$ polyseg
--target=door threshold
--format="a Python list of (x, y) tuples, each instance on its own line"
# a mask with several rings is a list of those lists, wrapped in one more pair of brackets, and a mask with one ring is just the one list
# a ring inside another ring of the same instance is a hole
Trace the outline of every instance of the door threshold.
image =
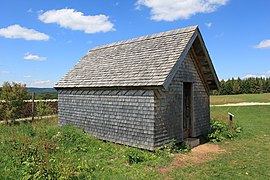
[(194, 138), (188, 137), (190, 138), (187, 138), (183, 141), (186, 141), (184, 142), (188, 144), (191, 149), (199, 145), (200, 145), (200, 139), (198, 138)]

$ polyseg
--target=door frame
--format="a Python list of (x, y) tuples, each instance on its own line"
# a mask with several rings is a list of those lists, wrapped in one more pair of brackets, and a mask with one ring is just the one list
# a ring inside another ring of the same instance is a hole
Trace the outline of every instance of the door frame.
[[(193, 137), (194, 135), (194, 83), (192, 82), (182, 82), (182, 118), (181, 116), (182, 122), (182, 129), (183, 139), (190, 137)], [(188, 137), (185, 137), (184, 134), (184, 126), (183, 128), (184, 124), (184, 84), (189, 84), (190, 88), (190, 115), (189, 130)]]

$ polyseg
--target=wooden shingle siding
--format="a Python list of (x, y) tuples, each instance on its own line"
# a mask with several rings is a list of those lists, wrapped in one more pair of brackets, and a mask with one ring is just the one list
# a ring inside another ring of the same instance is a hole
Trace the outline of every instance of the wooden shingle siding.
[(154, 146), (157, 147), (163, 144), (168, 143), (172, 138), (179, 142), (183, 141), (183, 109), (182, 105), (183, 95), (183, 82), (191, 82), (193, 85), (193, 125), (192, 136), (196, 137), (208, 131), (210, 127), (209, 122), (210, 116), (209, 101), (209, 97), (206, 91), (198, 73), (196, 70), (194, 62), (190, 53), (188, 53), (182, 64), (180, 68), (177, 72), (170, 85), (167, 91), (163, 90), (155, 91), (155, 141)]
[(126, 90), (106, 92), (104, 91), (76, 91), (62, 90), (59, 94), (59, 125), (71, 124), (81, 128), (87, 132), (99, 138), (123, 144), (149, 149), (153, 149), (154, 139), (154, 93), (150, 90)]
[(186, 56), (186, 60), (184, 61), (180, 70), (181, 72), (182, 81), (185, 82), (193, 82), (193, 89), (194, 101), (193, 99), (194, 105), (193, 109), (194, 111), (193, 120), (194, 124), (194, 128), (192, 136), (196, 137), (205, 133), (209, 131), (210, 127), (210, 113), (209, 100), (209, 96), (197, 71), (195, 67), (195, 63), (190, 53)]

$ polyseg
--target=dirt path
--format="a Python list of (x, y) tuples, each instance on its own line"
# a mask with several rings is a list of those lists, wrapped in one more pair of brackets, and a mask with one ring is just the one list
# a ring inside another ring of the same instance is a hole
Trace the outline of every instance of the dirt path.
[(261, 102), (243, 102), (241, 103), (231, 103), (227, 104), (215, 105), (209, 105), (212, 107), (220, 107), (235, 106), (252, 106), (259, 105), (261, 106), (270, 105), (270, 102), (265, 103)]
[(167, 174), (171, 172), (175, 167), (179, 168), (184, 167), (200, 165), (201, 164), (212, 160), (217, 157), (218, 154), (221, 154), (226, 152), (226, 151), (217, 145), (213, 144), (205, 143), (207, 144), (203, 144), (192, 149), (191, 152), (190, 152), (186, 154), (174, 154), (173, 160), (170, 166), (171, 167), (159, 168), (157, 171), (161, 174)]

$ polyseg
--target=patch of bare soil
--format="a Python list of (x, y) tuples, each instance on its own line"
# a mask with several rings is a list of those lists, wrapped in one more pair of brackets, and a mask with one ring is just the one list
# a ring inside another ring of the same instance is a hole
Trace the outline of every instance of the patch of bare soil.
[(156, 170), (161, 174), (167, 174), (171, 172), (172, 171), (168, 168), (160, 168)]
[(184, 167), (200, 165), (201, 164), (212, 160), (219, 154), (221, 154), (225, 152), (226, 151), (217, 145), (214, 144), (210, 144), (206, 143), (208, 144), (203, 144), (192, 149), (191, 152), (190, 152), (186, 154), (174, 154), (174, 155), (172, 163), (172, 167), (160, 168), (157, 171), (161, 174), (167, 174), (171, 172), (171, 168), (176, 167)]
[(225, 152), (225, 150), (221, 148), (217, 145), (213, 144), (203, 144), (192, 149), (191, 152), (190, 152), (186, 154), (176, 154), (172, 163), (174, 166), (179, 167), (194, 166), (210, 161), (215, 158), (215, 155), (220, 154)]

